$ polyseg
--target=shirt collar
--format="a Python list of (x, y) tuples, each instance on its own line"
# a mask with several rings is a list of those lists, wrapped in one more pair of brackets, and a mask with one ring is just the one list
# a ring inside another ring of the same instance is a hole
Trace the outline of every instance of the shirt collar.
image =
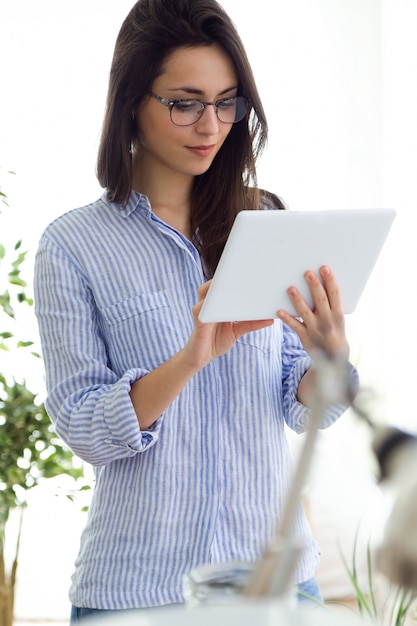
[(130, 195), (129, 199), (125, 207), (118, 203), (109, 201), (107, 195), (107, 190), (102, 195), (102, 199), (110, 206), (113, 212), (122, 217), (125, 218), (129, 217), (136, 209), (143, 210), (151, 214), (152, 210), (148, 197), (136, 191), (132, 191)]

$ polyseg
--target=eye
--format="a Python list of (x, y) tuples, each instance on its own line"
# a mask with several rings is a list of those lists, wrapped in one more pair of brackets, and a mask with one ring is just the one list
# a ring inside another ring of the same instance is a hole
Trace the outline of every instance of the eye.
[(231, 97), (233, 98), (228, 98), (217, 101), (216, 105), (218, 109), (222, 110), (226, 110), (237, 107), (236, 106), (236, 97)]
[(200, 110), (201, 109), (201, 105), (199, 101), (197, 100), (180, 100), (175, 102), (173, 106), (176, 110), (176, 111), (185, 113), (190, 112), (196, 112)]

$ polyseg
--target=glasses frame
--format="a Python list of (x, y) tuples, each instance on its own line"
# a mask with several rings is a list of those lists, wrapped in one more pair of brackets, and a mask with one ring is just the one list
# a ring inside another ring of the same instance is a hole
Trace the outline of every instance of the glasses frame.
[[(175, 125), (181, 127), (190, 126), (198, 122), (201, 118), (205, 110), (209, 105), (214, 107), (217, 118), (221, 123), (231, 125), (240, 121), (245, 117), (249, 108), (249, 101), (243, 96), (235, 96), (219, 99), (214, 102), (209, 102), (194, 98), (186, 98), (173, 100), (165, 99), (151, 91), (148, 91), (150, 96), (169, 109), (171, 122)], [(201, 106), (201, 112), (197, 118), (192, 122), (188, 124), (178, 124), (172, 120), (172, 111), (175, 105), (182, 102), (191, 102), (198, 102)], [(238, 98), (246, 102), (246, 110), (244, 115), (239, 120), (235, 120), (232, 122), (225, 122), (220, 119), (218, 112), (219, 104), (223, 102), (237, 99)]]

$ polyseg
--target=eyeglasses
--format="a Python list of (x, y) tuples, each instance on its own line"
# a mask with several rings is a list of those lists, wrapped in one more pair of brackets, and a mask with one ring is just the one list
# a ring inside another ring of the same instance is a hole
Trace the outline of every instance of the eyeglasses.
[(220, 122), (227, 124), (232, 124), (241, 121), (245, 116), (247, 112), (249, 103), (247, 99), (241, 96), (238, 96), (220, 99), (215, 102), (207, 102), (197, 99), (189, 99), (169, 100), (161, 97), (150, 91), (149, 95), (168, 108), (170, 112), (170, 119), (175, 125), (182, 126), (188, 126), (198, 122), (207, 106), (213, 106)]

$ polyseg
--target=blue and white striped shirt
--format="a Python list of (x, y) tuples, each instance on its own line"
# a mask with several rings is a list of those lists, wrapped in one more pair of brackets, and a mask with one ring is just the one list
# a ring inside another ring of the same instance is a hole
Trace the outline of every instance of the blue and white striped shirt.
[[(243, 336), (227, 354), (213, 361), (190, 380), (183, 391), (150, 429), (141, 433), (129, 393), (132, 384), (184, 347), (193, 328), (191, 309), (197, 299), (197, 287), (205, 281), (199, 254), (190, 241), (155, 216), (146, 197), (133, 191), (126, 208), (108, 202), (105, 195), (90, 206), (73, 210), (54, 221), (42, 235), (36, 259), (35, 278), (35, 306), (40, 328), (48, 391), (46, 406), (58, 434), (80, 457), (95, 467), (96, 484), (69, 595), (75, 606), (108, 609), (140, 608), (182, 601), (182, 576), (201, 563), (257, 559), (273, 534), (291, 482), (291, 459), (284, 432), (284, 422), (298, 433), (304, 430), (309, 411), (295, 399), (298, 383), (311, 362), (295, 334), (278, 321), (271, 327)], [(319, 550), (300, 508), (294, 531), (307, 541), (296, 572), (296, 583), (311, 578), (318, 564)], [(341, 413), (336, 411), (329, 414), (326, 427)]]

